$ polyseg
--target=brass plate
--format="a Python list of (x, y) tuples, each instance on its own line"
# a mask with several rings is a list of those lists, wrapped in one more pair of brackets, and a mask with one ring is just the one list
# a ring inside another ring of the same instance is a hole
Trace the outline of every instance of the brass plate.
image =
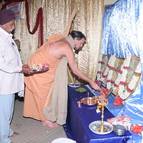
[(103, 135), (111, 133), (113, 130), (113, 125), (105, 121), (104, 122), (104, 131), (102, 132), (100, 131), (101, 121), (97, 120), (99, 121), (94, 121), (89, 124), (89, 128), (93, 133)]
[(81, 104), (90, 105), (96, 105), (98, 101), (98, 98), (96, 97), (84, 97), (86, 98), (82, 98), (80, 101)]

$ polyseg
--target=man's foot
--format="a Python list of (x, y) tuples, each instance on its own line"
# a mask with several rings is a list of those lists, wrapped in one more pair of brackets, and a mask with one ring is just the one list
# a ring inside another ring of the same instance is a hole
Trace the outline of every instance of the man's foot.
[(42, 122), (43, 126), (47, 126), (49, 128), (56, 128), (60, 126), (60, 125), (57, 124), (57, 123), (49, 121), (50, 120), (47, 120)]

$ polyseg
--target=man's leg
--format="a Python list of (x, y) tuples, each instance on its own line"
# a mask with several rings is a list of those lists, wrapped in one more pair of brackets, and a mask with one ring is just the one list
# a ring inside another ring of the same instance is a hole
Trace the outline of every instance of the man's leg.
[(0, 143), (11, 143), (11, 141), (9, 137), (10, 135), (10, 124), (12, 119), (14, 104), (14, 99), (15, 95), (13, 94), (9, 95), (0, 95)]

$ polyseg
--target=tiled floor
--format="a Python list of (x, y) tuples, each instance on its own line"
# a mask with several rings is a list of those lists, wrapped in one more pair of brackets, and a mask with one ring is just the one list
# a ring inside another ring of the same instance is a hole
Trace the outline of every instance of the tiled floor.
[(12, 123), (12, 129), (18, 134), (13, 136), (12, 139), (13, 143), (49, 143), (56, 138), (62, 137), (66, 137), (65, 133), (62, 127), (59, 127), (55, 129), (50, 129), (46, 127), (45, 127), (38, 121), (32, 119), (24, 118), (22, 116), (23, 104), (24, 103), (17, 100), (16, 101), (14, 115)]

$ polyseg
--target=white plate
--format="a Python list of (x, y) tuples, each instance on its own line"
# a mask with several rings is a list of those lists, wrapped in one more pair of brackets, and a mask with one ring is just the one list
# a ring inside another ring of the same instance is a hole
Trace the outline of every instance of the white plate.
[(89, 125), (89, 128), (93, 133), (103, 135), (111, 133), (113, 130), (113, 125), (105, 121), (104, 122), (104, 129), (107, 129), (103, 132), (100, 132), (99, 130), (101, 123), (101, 121), (93, 121), (95, 122), (91, 122)]
[(68, 138), (58, 138), (54, 140), (50, 143), (75, 143), (77, 142)]
[(80, 87), (82, 85), (79, 83), (70, 83), (69, 86), (75, 88)]

